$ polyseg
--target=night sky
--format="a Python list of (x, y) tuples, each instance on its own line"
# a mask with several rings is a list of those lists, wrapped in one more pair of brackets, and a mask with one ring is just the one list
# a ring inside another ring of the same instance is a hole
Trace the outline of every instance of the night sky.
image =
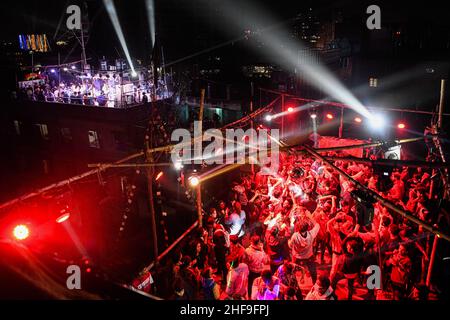
[[(448, 35), (449, 23), (448, 14), (437, 1), (427, 1), (426, 4), (409, 1), (327, 1), (323, 0), (307, 1), (259, 1), (237, 0), (233, 1), (215, 0), (155, 0), (157, 39), (164, 48), (167, 60), (172, 60), (230, 39), (231, 35), (228, 20), (220, 14), (220, 5), (233, 5), (241, 14), (241, 19), (245, 19), (244, 3), (253, 3), (264, 9), (277, 21), (294, 17), (302, 9), (312, 6), (319, 15), (325, 15), (338, 8), (348, 20), (353, 22), (355, 29), (365, 28), (366, 9), (369, 4), (379, 4), (382, 10), (382, 24), (401, 23), (405, 22), (423, 31), (431, 25), (439, 29), (445, 29)], [(3, 26), (0, 30), (0, 40), (16, 41), (19, 33), (45, 33), (52, 39), (67, 5), (81, 1), (52, 0), (12, 1), (0, 2), (0, 13)], [(150, 38), (144, 0), (116, 0), (115, 2), (126, 40), (132, 56), (138, 58), (150, 56)], [(102, 0), (87, 0), (91, 28), (87, 56), (98, 58), (104, 55), (114, 57), (123, 53), (103, 4)], [(65, 30), (65, 19), (63, 19), (57, 36), (61, 36)]]

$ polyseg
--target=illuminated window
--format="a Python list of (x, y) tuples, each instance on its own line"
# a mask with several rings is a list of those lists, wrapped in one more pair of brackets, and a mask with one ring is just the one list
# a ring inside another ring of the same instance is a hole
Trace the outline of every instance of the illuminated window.
[(63, 139), (67, 141), (71, 141), (72, 139), (72, 137), (70, 128), (61, 128), (61, 132)]
[(90, 147), (95, 148), (100, 148), (100, 145), (98, 135), (96, 131), (88, 131), (89, 145)]
[(378, 79), (373, 77), (370, 77), (369, 80), (369, 86), (372, 87), (378, 87)]
[(16, 120), (14, 120), (14, 123), (15, 131), (17, 135), (21, 135), (21, 122), (20, 122)]
[(41, 136), (44, 140), (49, 140), (49, 137), (48, 128), (46, 124), (37, 124), (35, 125), (39, 128)]

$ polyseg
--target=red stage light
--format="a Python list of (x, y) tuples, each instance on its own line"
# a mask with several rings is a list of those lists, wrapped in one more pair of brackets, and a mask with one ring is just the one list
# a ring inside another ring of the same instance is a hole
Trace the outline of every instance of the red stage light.
[(18, 225), (14, 228), (13, 233), (14, 237), (18, 240), (24, 240), (27, 238), (28, 238), (30, 232), (29, 231), (28, 227), (24, 225)]
[(329, 112), (326, 116), (326, 118), (331, 120), (332, 119), (335, 117), (330, 113)]
[(68, 213), (65, 213), (56, 219), (57, 224), (58, 223), (61, 223), (69, 219), (70, 215), (70, 213), (66, 212)]
[(91, 268), (87, 268), (86, 271), (88, 273), (92, 272), (91, 271)]
[(398, 126), (399, 129), (404, 129), (406, 127), (404, 123), (399, 123)]
[(362, 119), (358, 117), (357, 116), (354, 120), (355, 122), (360, 123), (362, 122)]
[(286, 110), (290, 113), (294, 111), (293, 107), (290, 107)]
[(163, 176), (163, 172), (161, 170), (156, 177), (155, 180), (156, 181), (162, 177)]

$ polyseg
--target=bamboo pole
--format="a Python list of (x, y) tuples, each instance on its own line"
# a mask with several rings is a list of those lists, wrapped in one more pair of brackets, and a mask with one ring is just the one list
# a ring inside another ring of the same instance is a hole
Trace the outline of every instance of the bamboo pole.
[(450, 242), (450, 236), (441, 232), (440, 230), (433, 226), (419, 219), (410, 213), (400, 208), (390, 201), (385, 199), (374, 191), (368, 188), (350, 176), (344, 171), (339, 168), (329, 161), (322, 156), (313, 149), (307, 146), (303, 146), (305, 150), (316, 158), (322, 161), (333, 168), (335, 170), (341, 175), (354, 184), (360, 189), (366, 192), (379, 202), (384, 206), (401, 215), (411, 221), (420, 226), (424, 229)]
[[(337, 151), (353, 149), (362, 148), (369, 148), (381, 146), (386, 144), (387, 143), (383, 141), (379, 142), (381, 141), (377, 142), (361, 144), (345, 146), (334, 147), (326, 148), (316, 148), (315, 151), (318, 152), (324, 152)], [(437, 135), (429, 135), (421, 137), (404, 139), (400, 140), (396, 140), (391, 143), (396, 144), (394, 145), (419, 141), (422, 140), (436, 136)]]
[[(353, 109), (348, 105), (346, 104), (329, 101), (309, 99), (298, 97), (297, 96), (281, 92), (275, 90), (260, 88), (261, 92), (262, 91), (279, 95), (283, 95), (292, 99), (306, 102), (310, 102), (322, 104), (331, 106), (348, 108)], [(377, 108), (364, 106), (369, 110), (385, 111), (400, 112), (410, 113), (423, 114), (434, 115), (435, 112), (411, 109), (399, 108)], [(450, 113), (442, 113), (443, 116), (450, 116)]]
[(404, 167), (402, 166), (410, 167), (433, 168), (446, 168), (450, 166), (450, 164), (446, 163), (439, 163), (423, 161), (401, 160), (381, 159), (375, 160), (371, 160), (366, 158), (348, 157), (323, 157), (326, 159), (332, 161), (342, 161), (351, 162), (362, 163), (370, 165), (377, 165), (399, 167)]
[(438, 241), (438, 236), (435, 236), (434, 239), (432, 248), (430, 261), (429, 263), (426, 281), (426, 286), (429, 287), (431, 283), (432, 270), (434, 265), (437, 247)]
[[(39, 189), (35, 191), (19, 197), (13, 199), (0, 205), (0, 210), (7, 207), (28, 199), (42, 194), (56, 188), (62, 187), (79, 180), (87, 177), (93, 175), (97, 174), (98, 169), (94, 169), (84, 173), (58, 182)], [(144, 152), (139, 152), (117, 161), (113, 164), (103, 166), (103, 170), (104, 170), (110, 167), (115, 164), (120, 164), (128, 161), (134, 159), (138, 158), (144, 155)]]

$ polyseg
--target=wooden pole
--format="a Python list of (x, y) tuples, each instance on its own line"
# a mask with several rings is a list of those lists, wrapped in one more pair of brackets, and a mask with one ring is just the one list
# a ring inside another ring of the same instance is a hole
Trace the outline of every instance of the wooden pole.
[(441, 79), (440, 96), (439, 108), (438, 117), (438, 129), (441, 129), (442, 127), (442, 120), (444, 104), (445, 90), (445, 83), (446, 83), (445, 79)]
[[(254, 91), (254, 87), (253, 82), (250, 82), (251, 89), (250, 94), (250, 114), (254, 113), (253, 112), (253, 107)], [(250, 144), (252, 145), (256, 145), (254, 140), (255, 138), (253, 134), (254, 128), (254, 121), (252, 120), (250, 120), (251, 127), (251, 131)], [(251, 161), (251, 171), (253, 178), (255, 174), (255, 167), (254, 162), (253, 160), (249, 160)]]
[(437, 248), (438, 240), (438, 236), (435, 236), (434, 238), (431, 255), (430, 261), (429, 263), (427, 276), (426, 281), (426, 286), (429, 287), (431, 283), (432, 270), (434, 265), (435, 257)]
[[(148, 194), (149, 198), (149, 205), (151, 221), (152, 235), (153, 249), (154, 259), (157, 259), (158, 255), (158, 249), (156, 221), (156, 217), (154, 205), (153, 190), (153, 183), (154, 167), (150, 165), (147, 169)], [(153, 154), (149, 152), (150, 148), (150, 142), (152, 134), (151, 131), (146, 139), (147, 155), (147, 160), (148, 164), (153, 163)]]
[(198, 226), (201, 227), (202, 227), (202, 206), (201, 189), (201, 184), (200, 182), (196, 188), (197, 196), (197, 208), (198, 222)]
[[(199, 137), (201, 138), (203, 134), (202, 131), (203, 125), (202, 127), (203, 121), (204, 104), (205, 94), (205, 89), (201, 89), (200, 96), (200, 102), (199, 123)], [(198, 225), (200, 227), (202, 227), (202, 210), (201, 189), (201, 184), (200, 182), (196, 188), (197, 196), (197, 205)], [(202, 146), (201, 142), (199, 146)]]
[[(281, 112), (283, 113), (285, 110), (285, 96), (283, 93), (281, 96)], [(284, 116), (282, 116), (281, 119), (281, 137), (284, 137)]]
[(200, 96), (200, 103), (199, 120), (199, 135), (202, 136), (203, 121), (204, 105), (205, 93), (205, 89), (201, 89)]

